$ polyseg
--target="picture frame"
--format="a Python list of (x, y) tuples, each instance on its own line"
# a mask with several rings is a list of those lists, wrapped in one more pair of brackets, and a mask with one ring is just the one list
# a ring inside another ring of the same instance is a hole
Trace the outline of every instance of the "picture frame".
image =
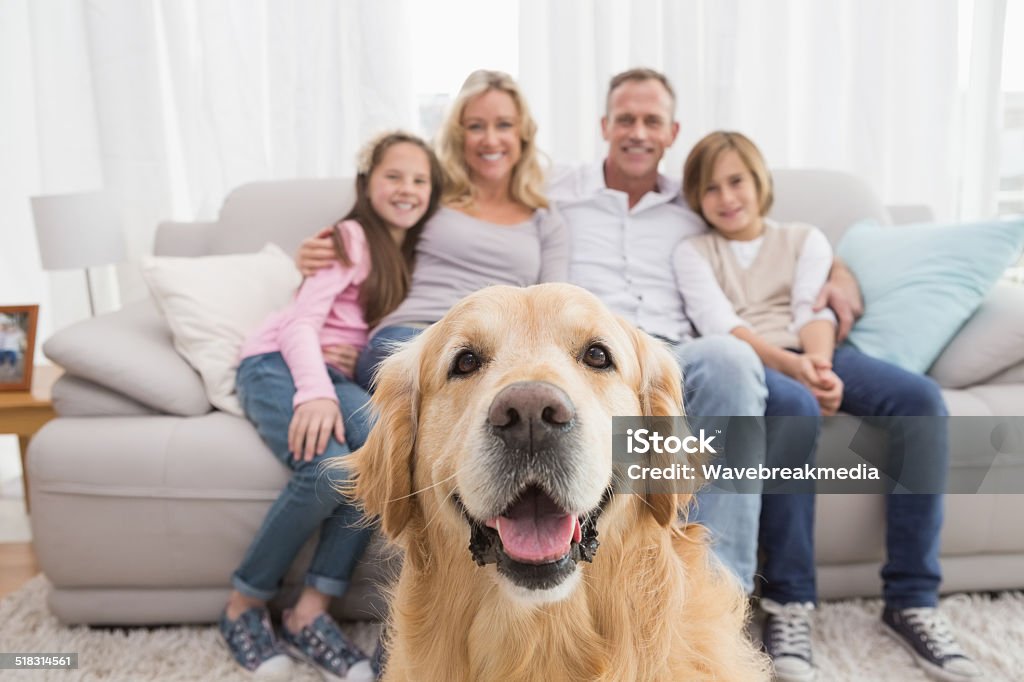
[(34, 353), (36, 329), (39, 305), (0, 306), (0, 391), (30, 391), (34, 364)]

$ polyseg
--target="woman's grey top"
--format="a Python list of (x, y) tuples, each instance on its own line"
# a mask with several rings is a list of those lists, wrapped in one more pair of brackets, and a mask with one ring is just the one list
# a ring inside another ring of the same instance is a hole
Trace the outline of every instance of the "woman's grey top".
[(500, 225), (482, 220), (443, 206), (426, 225), (416, 249), (416, 261), (409, 293), (405, 300), (378, 325), (377, 329), (414, 323), (433, 323), (440, 319), (454, 304), (467, 295), (489, 285), (527, 286), (543, 282), (566, 281), (568, 272), (568, 237), (564, 221), (555, 209), (537, 209), (528, 221), (512, 225)]

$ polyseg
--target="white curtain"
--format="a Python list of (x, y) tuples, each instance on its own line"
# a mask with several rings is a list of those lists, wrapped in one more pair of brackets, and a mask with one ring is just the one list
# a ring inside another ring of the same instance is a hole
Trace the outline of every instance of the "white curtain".
[[(665, 72), (675, 86), (680, 135), (664, 162), (663, 171), (678, 176), (688, 150), (697, 139), (713, 129), (735, 129), (751, 136), (774, 167), (817, 167), (847, 170), (867, 179), (887, 203), (930, 205), (941, 219), (991, 215), (998, 163), (998, 112), (1004, 0), (919, 0), (635, 0), (628, 3), (611, 0), (520, 0), (520, 80), (541, 123), (540, 145), (559, 162), (601, 159), (605, 151), (597, 121), (604, 112), (607, 83), (612, 74), (634, 66), (648, 66)], [(959, 50), (967, 50), (966, 69), (960, 70)], [(960, 40), (965, 20), (968, 40)]]
[[(258, 179), (351, 175), (358, 146), (374, 131), (391, 127), (416, 128), (417, 110), (411, 75), (407, 0), (3, 0), (0, 4), (0, 174), (0, 303), (42, 303), (39, 339), (87, 313), (82, 272), (46, 274), (40, 270), (28, 198), (33, 195), (106, 189), (120, 207), (130, 261), (150, 251), (156, 224), (165, 219), (194, 220), (214, 217), (225, 194), (239, 184)], [(117, 269), (124, 299), (140, 298), (146, 290), (130, 263)], [(99, 291), (101, 304), (117, 298), (113, 291)]]

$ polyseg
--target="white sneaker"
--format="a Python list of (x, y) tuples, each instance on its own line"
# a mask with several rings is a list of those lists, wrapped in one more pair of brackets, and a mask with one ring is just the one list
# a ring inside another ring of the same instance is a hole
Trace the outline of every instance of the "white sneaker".
[(796, 602), (781, 604), (763, 597), (760, 601), (761, 608), (767, 615), (763, 628), (762, 637), (763, 646), (772, 661), (775, 679), (781, 682), (810, 682), (815, 679), (817, 671), (813, 664), (811, 641), (811, 615), (814, 609), (813, 602), (802, 603)]
[(963, 682), (980, 679), (983, 672), (962, 649), (954, 636), (947, 620), (935, 607), (919, 607), (903, 609), (884, 609), (882, 617), (882, 630), (898, 642), (911, 653), (915, 661), (930, 677), (947, 682)]

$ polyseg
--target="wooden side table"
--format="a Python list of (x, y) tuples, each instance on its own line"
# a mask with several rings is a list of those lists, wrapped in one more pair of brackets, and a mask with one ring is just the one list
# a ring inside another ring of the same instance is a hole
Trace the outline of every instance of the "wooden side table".
[(31, 391), (0, 392), (0, 434), (17, 434), (19, 443), (26, 510), (29, 511), (29, 494), (27, 460), (28, 445), (33, 435), (47, 422), (56, 416), (50, 400), (52, 386), (63, 372), (62, 368), (52, 365), (43, 365), (34, 367)]

